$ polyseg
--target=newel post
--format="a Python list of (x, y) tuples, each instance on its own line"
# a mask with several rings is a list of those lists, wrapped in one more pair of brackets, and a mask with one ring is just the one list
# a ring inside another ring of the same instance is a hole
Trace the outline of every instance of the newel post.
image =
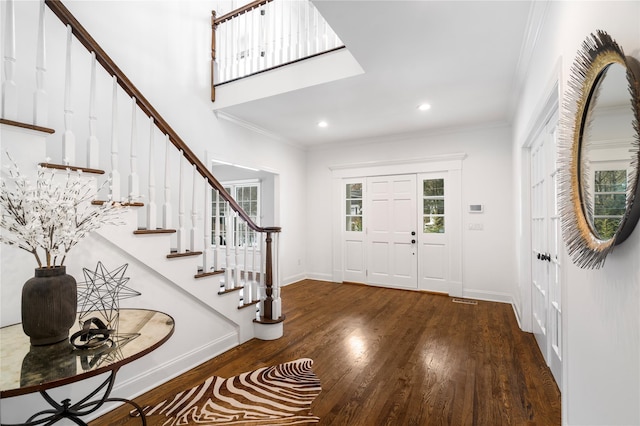
[(270, 320), (276, 320), (279, 318), (273, 318), (274, 308), (273, 309), (274, 303), (273, 292), (274, 288), (273, 271), (273, 244), (272, 246), (273, 239), (272, 234), (275, 233), (280, 232), (281, 228), (265, 228), (266, 233), (265, 246), (265, 291), (264, 310), (262, 314), (263, 318)]
[(272, 232), (267, 231), (265, 240), (266, 244), (265, 263), (266, 261), (265, 274), (265, 292), (264, 309), (263, 316), (268, 319), (272, 319), (273, 307), (273, 278), (272, 255)]
[[(254, 327), (255, 337), (262, 340), (274, 340), (282, 337), (284, 332), (283, 323), (286, 317), (282, 314), (279, 285), (280, 283), (279, 270), (278, 249), (279, 243), (278, 238), (274, 238), (274, 234), (281, 232), (281, 228), (277, 227), (263, 228), (260, 231), (265, 233), (263, 252), (264, 260), (261, 265), (264, 267), (264, 274), (261, 273), (261, 282), (264, 276), (264, 294), (260, 288), (260, 314), (258, 318), (254, 319)], [(274, 254), (274, 245), (276, 248)]]

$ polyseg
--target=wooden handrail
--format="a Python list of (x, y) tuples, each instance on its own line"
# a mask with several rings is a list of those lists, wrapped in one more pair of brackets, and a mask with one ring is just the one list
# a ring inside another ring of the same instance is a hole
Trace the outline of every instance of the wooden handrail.
[(224, 15), (219, 18), (215, 18), (213, 22), (214, 25), (217, 25), (231, 19), (236, 17), (253, 9), (264, 5), (274, 0), (256, 0), (246, 5), (236, 9)]
[[(71, 26), (72, 33), (89, 52), (94, 52), (97, 61), (111, 76), (115, 76), (119, 85), (129, 96), (134, 98), (138, 106), (148, 117), (153, 119), (156, 126), (160, 131), (169, 136), (171, 142), (178, 150), (182, 150), (184, 156), (190, 164), (195, 165), (198, 173), (206, 179), (212, 187), (216, 189), (222, 198), (228, 202), (232, 209), (238, 213), (251, 229), (257, 232), (280, 232), (280, 227), (265, 228), (258, 226), (237, 203), (193, 152), (120, 69), (88, 32), (77, 20), (60, 0), (45, 0), (45, 3), (49, 8), (61, 21), (65, 25)], [(268, 2), (272, 0), (260, 0)]]

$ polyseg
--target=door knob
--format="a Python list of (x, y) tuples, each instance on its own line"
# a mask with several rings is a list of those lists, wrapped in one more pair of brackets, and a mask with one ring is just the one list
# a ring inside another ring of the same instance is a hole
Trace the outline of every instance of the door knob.
[(414, 232), (413, 230), (411, 233), (412, 236), (415, 236), (416, 234), (415, 230)]
[(415, 244), (416, 242), (415, 238), (414, 240), (413, 238), (411, 241), (412, 244)]

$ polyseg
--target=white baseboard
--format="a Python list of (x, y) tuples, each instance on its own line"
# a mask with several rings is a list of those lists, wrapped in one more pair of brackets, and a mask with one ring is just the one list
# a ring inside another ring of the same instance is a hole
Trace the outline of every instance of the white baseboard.
[(284, 286), (303, 280), (308, 277), (303, 273), (302, 273), (287, 277), (282, 280), (282, 286)]
[(511, 294), (505, 293), (481, 290), (463, 289), (463, 297), (466, 298), (487, 301), (505, 303), (513, 304), (513, 298)]
[(333, 277), (331, 274), (316, 273), (308, 273), (306, 277), (308, 279), (323, 281), (334, 282)]
[[(214, 341), (212, 341), (183, 355), (156, 366), (152, 369), (121, 382), (116, 379), (116, 384), (113, 389), (112, 395), (118, 397), (124, 397), (128, 399), (133, 399), (190, 370), (239, 344), (238, 332), (232, 332)], [(114, 407), (111, 403), (109, 406), (94, 413), (89, 420), (93, 420), (101, 416), (114, 409)]]

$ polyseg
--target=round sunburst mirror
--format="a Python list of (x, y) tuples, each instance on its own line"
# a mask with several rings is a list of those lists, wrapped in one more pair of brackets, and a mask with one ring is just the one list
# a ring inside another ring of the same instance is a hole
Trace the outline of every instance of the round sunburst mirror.
[(571, 70), (562, 119), (564, 130), (559, 152), (560, 171), (559, 176), (559, 198), (563, 237), (573, 262), (582, 268), (600, 268), (613, 248), (625, 241), (632, 232), (640, 216), (640, 189), (638, 185), (640, 155), (640, 66), (634, 58), (625, 56), (620, 46), (605, 31), (597, 31), (584, 41)]

